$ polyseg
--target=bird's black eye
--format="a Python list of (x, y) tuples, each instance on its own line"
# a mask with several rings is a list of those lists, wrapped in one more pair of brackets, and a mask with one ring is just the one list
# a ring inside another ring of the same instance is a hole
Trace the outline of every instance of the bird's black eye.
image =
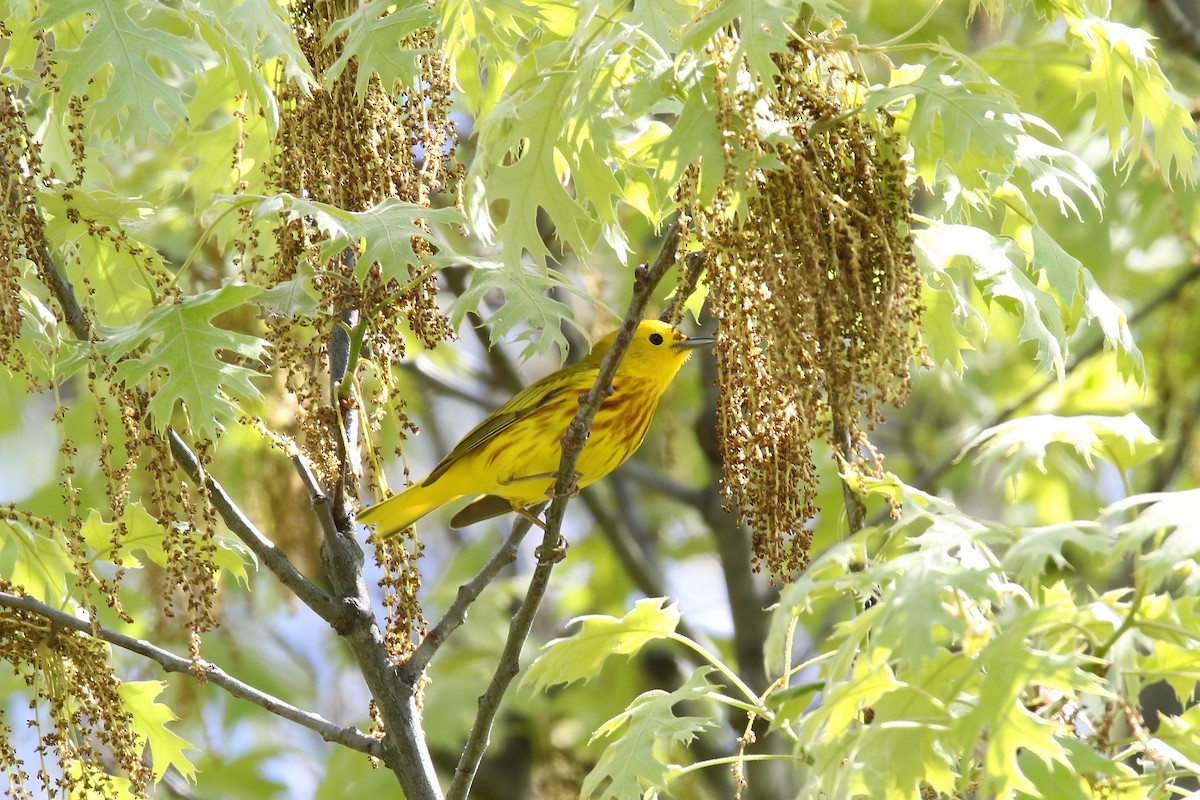
[(649, 341), (656, 346), (663, 344), (663, 336), (657, 333), (650, 334)]

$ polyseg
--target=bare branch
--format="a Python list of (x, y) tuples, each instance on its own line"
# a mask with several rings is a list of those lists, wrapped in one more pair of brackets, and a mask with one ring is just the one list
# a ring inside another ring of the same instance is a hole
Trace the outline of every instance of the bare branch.
[(381, 758), (385, 755), (382, 742), (352, 726), (348, 727), (340, 726), (314, 713), (300, 709), (235, 678), (211, 663), (203, 660), (197, 662), (181, 657), (141, 639), (136, 639), (104, 627), (93, 628), (92, 624), (29, 597), (0, 592), (0, 606), (16, 609), (42, 617), (58, 626), (101, 639), (113, 645), (156, 662), (168, 673), (175, 672), (188, 674), (198, 678), (197, 669), (203, 673), (203, 680), (217, 686), (233, 696), (250, 702), (278, 716), (315, 732), (328, 742), (339, 744), (362, 753)]
[(298, 454), (291, 457), (294, 466), (306, 489), (325, 536), (333, 535), (337, 529), (328, 494), (324, 491), (315, 475), (304, 458)]
[(408, 660), (398, 668), (403, 680), (415, 683), (438, 650), (452, 633), (465, 622), (469, 607), (503, 568), (514, 561), (518, 548), (531, 526), (531, 521), (524, 517), (517, 516), (509, 535), (497, 551), (474, 577), (459, 587), (456, 597), (438, 623), (426, 635)]
[[(37, 234), (39, 241), (34, 260), (40, 275), (59, 303), (65, 321), (75, 337), (82, 342), (90, 341), (92, 333), (92, 327), (75, 294), (74, 287), (64, 273), (58, 267), (46, 244), (45, 225), (40, 208), (34, 207), (28, 211), (36, 217), (40, 229)], [(0, 167), (4, 174), (4, 184), (11, 187), (14, 197), (17, 191), (17, 183), (12, 178), (11, 169), (5, 158), (0, 154)]]
[(167, 429), (172, 455), (191, 480), (198, 485), (203, 482), (215, 508), (228, 528), (254, 553), (279, 581), (323, 619), (337, 630), (346, 611), (337, 600), (305, 577), (275, 544), (264, 536), (233, 501), (223, 487), (206, 471), (202, 471), (199, 460), (174, 429)]

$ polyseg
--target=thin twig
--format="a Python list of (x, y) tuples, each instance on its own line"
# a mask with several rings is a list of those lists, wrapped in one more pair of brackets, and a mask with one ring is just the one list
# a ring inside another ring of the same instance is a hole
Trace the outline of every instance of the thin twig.
[(456, 597), (437, 624), (426, 635), (408, 660), (398, 668), (403, 680), (415, 683), (449, 635), (465, 622), (469, 607), (503, 568), (515, 560), (518, 548), (531, 526), (531, 521), (518, 515), (506, 540), (477, 574), (459, 587)]
[(560, 533), (567, 503), (575, 487), (575, 466), (596, 412), (611, 392), (612, 380), (653, 292), (674, 260), (674, 249), (663, 248), (653, 267), (640, 266), (635, 272), (634, 291), (622, 325), (611, 350), (604, 357), (593, 385), (580, 402), (580, 409), (562, 439), (563, 456), (551, 494), (554, 498), (545, 516), (546, 531), (539, 551), (540, 555), (525, 596), (514, 617), (494, 675), (479, 702), (479, 709), (447, 795), (448, 800), (466, 800), (488, 741), (494, 718), (508, 686), (519, 670), (518, 659), (546, 590), (554, 564), (553, 554), (560, 546)]
[(328, 494), (324, 492), (319, 481), (304, 458), (299, 455), (293, 455), (291, 459), (296, 470), (309, 495), (315, 513), (319, 521), (325, 536), (335, 535), (337, 526), (333, 513)]
[(181, 657), (141, 639), (137, 639), (104, 627), (93, 628), (92, 624), (29, 597), (0, 592), (0, 605), (40, 616), (57, 626), (101, 639), (113, 645), (156, 662), (168, 673), (177, 672), (198, 677), (197, 670), (203, 673), (203, 679), (235, 697), (246, 700), (282, 718), (298, 724), (317, 733), (323, 739), (375, 757), (384, 757), (384, 749), (381, 741), (353, 727), (340, 726), (314, 713), (300, 709), (235, 678), (210, 662)]

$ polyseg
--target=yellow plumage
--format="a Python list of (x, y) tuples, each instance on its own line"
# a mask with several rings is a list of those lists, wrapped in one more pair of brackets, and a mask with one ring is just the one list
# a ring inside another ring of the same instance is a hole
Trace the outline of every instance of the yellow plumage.
[[(587, 357), (527, 387), (477, 425), (437, 466), (427, 478), (395, 496), (362, 511), (356, 521), (377, 526), (380, 536), (392, 537), (442, 505), (465, 496), (484, 496), (458, 513), (450, 524), (457, 527), (546, 501), (561, 459), (561, 438), (578, 411), (580, 399), (594, 384), (601, 362), (616, 338), (615, 332), (598, 341)], [(641, 321), (613, 379), (613, 391), (596, 413), (588, 439), (576, 465), (580, 489), (609, 473), (631, 456), (643, 442), (656, 405), (694, 347), (710, 344), (712, 339), (690, 339), (660, 320)]]

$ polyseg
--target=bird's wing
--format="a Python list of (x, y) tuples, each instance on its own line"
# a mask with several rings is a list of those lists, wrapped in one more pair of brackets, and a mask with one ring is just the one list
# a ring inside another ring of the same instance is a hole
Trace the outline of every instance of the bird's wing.
[(437, 480), (457, 461), (479, 448), (516, 423), (536, 412), (554, 399), (572, 391), (578, 384), (574, 381), (563, 381), (561, 375), (555, 374), (534, 383), (520, 392), (471, 430), (435, 468), (421, 485), (428, 486)]

